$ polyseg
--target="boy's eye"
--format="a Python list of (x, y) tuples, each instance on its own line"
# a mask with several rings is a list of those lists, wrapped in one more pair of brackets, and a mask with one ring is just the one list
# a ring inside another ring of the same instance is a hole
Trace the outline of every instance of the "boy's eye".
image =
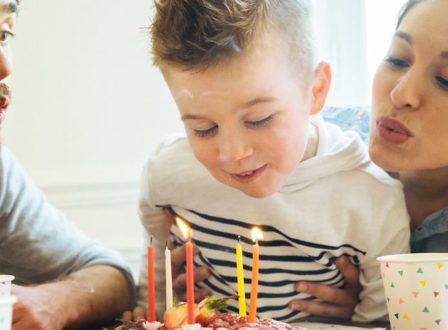
[(195, 135), (201, 137), (207, 137), (212, 135), (216, 133), (218, 128), (218, 126), (213, 126), (213, 127), (203, 130), (199, 130), (195, 129), (193, 130)]
[(409, 63), (407, 61), (394, 57), (393, 57), (390, 56), (385, 59), (386, 61), (387, 62), (396, 67), (404, 68), (409, 67)]
[(14, 37), (14, 34), (12, 32), (4, 30), (5, 31), (0, 31), (0, 42), (2, 43), (6, 43), (8, 42), (10, 38)]
[(448, 89), (448, 79), (445, 78), (440, 76), (436, 76), (436, 79), (439, 85), (445, 89)]
[(245, 124), (252, 127), (259, 127), (264, 125), (271, 121), (273, 119), (273, 115), (270, 115), (260, 120), (254, 121), (246, 121)]

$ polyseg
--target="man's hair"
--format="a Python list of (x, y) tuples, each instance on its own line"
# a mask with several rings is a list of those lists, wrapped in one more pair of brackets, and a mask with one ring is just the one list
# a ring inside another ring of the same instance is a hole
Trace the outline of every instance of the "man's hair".
[(154, 0), (156, 13), (150, 30), (152, 42), (152, 52), (154, 64), (163, 69), (166, 64), (188, 70), (202, 70), (250, 51), (252, 47), (262, 46), (261, 40), (272, 32), (276, 32), (276, 37), (290, 47), (291, 55), (294, 61), (300, 64), (301, 69), (312, 70), (314, 62), (314, 49), (310, 5), (308, 0)]
[(426, 0), (408, 0), (402, 7), (400, 11), (399, 12), (396, 27), (396, 29), (398, 29), (402, 21), (409, 11), (418, 4), (419, 4), (425, 1)]

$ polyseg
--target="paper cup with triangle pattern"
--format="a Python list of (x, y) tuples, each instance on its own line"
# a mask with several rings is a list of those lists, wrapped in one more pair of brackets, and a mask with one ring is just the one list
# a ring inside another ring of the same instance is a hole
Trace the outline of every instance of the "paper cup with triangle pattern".
[(448, 253), (416, 253), (414, 254), (405, 254), (384, 256), (377, 258), (381, 263), (381, 273), (387, 301), (388, 312), (392, 330), (448, 330)]

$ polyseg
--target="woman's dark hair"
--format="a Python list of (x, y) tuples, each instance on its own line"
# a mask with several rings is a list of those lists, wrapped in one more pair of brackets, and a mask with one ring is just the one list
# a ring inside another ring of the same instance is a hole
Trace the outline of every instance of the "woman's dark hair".
[(402, 7), (400, 11), (399, 12), (396, 26), (396, 30), (398, 29), (403, 19), (412, 8), (421, 3), (425, 1), (426, 0), (408, 0)]

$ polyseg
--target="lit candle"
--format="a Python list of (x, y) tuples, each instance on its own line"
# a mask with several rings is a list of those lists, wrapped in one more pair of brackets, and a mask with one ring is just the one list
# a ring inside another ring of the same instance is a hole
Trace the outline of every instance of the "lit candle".
[(148, 247), (147, 256), (148, 272), (147, 276), (148, 280), (147, 279), (148, 301), (148, 322), (152, 322), (156, 321), (155, 306), (155, 298), (154, 267), (154, 251), (152, 241), (152, 236)]
[(195, 324), (195, 315), (194, 292), (194, 279), (193, 256), (193, 245), (191, 241), (191, 230), (185, 221), (180, 218), (181, 217), (176, 217), (176, 222), (184, 237), (187, 240), (185, 244), (186, 258), (186, 273), (187, 281), (186, 285), (187, 291), (186, 293), (187, 297), (187, 324)]
[(172, 280), (171, 259), (171, 252), (168, 247), (169, 246), (166, 246), (165, 253), (165, 267), (166, 287), (166, 310), (170, 309), (173, 305), (173, 301)]
[(250, 298), (250, 306), (248, 319), (248, 323), (255, 323), (256, 321), (257, 304), (258, 286), (258, 280), (259, 258), (259, 249), (258, 240), (263, 238), (262, 231), (257, 227), (252, 228), (252, 239), (254, 242), (253, 248), (252, 265), (251, 293)]
[(240, 317), (242, 317), (246, 316), (246, 307), (244, 279), (243, 268), (242, 252), (242, 248), (240, 242), (240, 237), (238, 237), (238, 242), (236, 246), (236, 258), (237, 276), (238, 298), (239, 309), (239, 313)]

